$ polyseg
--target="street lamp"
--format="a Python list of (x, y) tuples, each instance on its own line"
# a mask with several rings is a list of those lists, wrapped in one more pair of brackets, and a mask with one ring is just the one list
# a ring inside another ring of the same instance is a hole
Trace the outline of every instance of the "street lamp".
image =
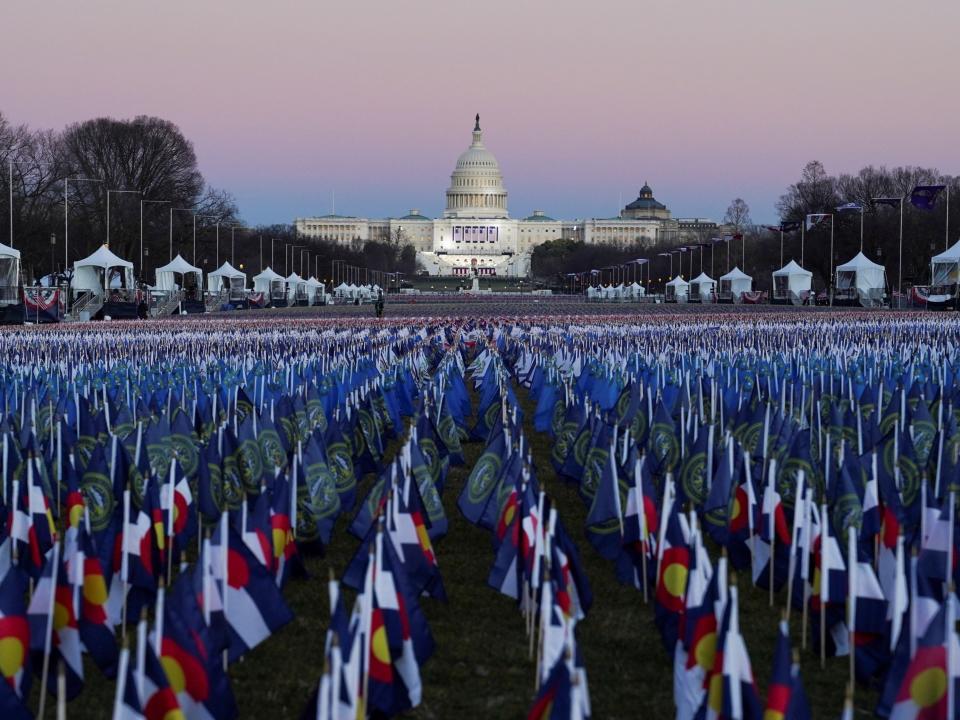
[(189, 212), (194, 215), (193, 220), (193, 232), (194, 262), (195, 264), (196, 248), (196, 216), (193, 209), (190, 208), (174, 207), (169, 208), (169, 258), (167, 259), (172, 260), (173, 233), (172, 220), (174, 211), (180, 211)]
[(145, 281), (146, 276), (144, 270), (143, 264), (144, 260), (143, 229), (144, 231), (144, 214), (143, 212), (145, 204), (152, 203), (161, 204), (171, 202), (168, 200), (161, 200), (141, 199), (140, 204), (140, 259), (138, 269), (141, 277), (141, 281)]
[(65, 272), (67, 272), (69, 260), (68, 209), (68, 195), (69, 181), (73, 180), (76, 182), (104, 182), (100, 179), (96, 178), (77, 177), (71, 178), (64, 178), (64, 212), (65, 234)]
[(106, 244), (108, 248), (110, 244), (110, 195), (113, 194), (131, 193), (142, 194), (140, 190), (129, 190), (125, 189), (109, 190), (106, 191), (106, 197), (107, 201), (106, 206)]

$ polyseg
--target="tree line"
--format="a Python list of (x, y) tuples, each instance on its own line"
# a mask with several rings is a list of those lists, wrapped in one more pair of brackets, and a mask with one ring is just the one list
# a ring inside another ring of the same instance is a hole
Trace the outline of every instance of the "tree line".
[[(903, 198), (902, 280), (904, 285), (929, 283), (930, 258), (946, 249), (947, 242), (947, 191), (940, 191), (931, 210), (915, 207), (910, 201), (911, 190), (922, 185), (947, 185), (950, 194), (949, 243), (956, 242), (960, 235), (960, 178), (946, 176), (934, 168), (867, 166), (855, 174), (830, 175), (818, 160), (805, 165), (798, 180), (787, 188), (776, 205), (782, 224), (797, 223), (795, 230), (784, 233), (781, 257), (781, 233), (771, 227), (752, 222), (747, 203), (738, 197), (732, 202), (724, 218), (724, 227), (715, 234), (722, 242), (712, 243), (709, 237), (675, 239), (668, 235), (651, 244), (619, 248), (568, 240), (551, 241), (534, 249), (532, 261), (533, 273), (540, 279), (563, 285), (567, 274), (619, 264), (638, 258), (649, 258), (655, 287), (669, 274), (670, 260), (658, 254), (703, 241), (707, 246), (693, 251), (692, 274), (711, 273), (711, 259), (715, 278), (736, 265), (754, 278), (755, 289), (771, 289), (770, 273), (792, 258), (814, 273), (815, 288), (826, 287), (831, 269), (829, 218), (801, 233), (800, 226), (810, 214), (828, 213), (833, 215), (833, 267), (854, 257), (861, 248), (861, 213), (856, 210), (840, 212), (836, 209), (851, 202), (863, 207), (863, 254), (886, 267), (889, 286), (896, 287), (900, 270), (900, 207), (873, 204), (875, 198)], [(683, 257), (683, 275), (689, 279), (690, 254), (674, 254), (673, 274), (679, 274), (678, 258)]]
[[(392, 242), (370, 242), (358, 247), (341, 247), (327, 241), (299, 238), (291, 225), (248, 226), (241, 217), (237, 204), (230, 192), (210, 186), (199, 169), (194, 146), (174, 123), (158, 117), (140, 116), (130, 119), (97, 118), (71, 124), (59, 131), (32, 129), (25, 125), (14, 125), (0, 112), (0, 242), (13, 245), (21, 252), (23, 273), (27, 283), (53, 272), (60, 273), (110, 240), (111, 251), (134, 264), (138, 280), (153, 283), (153, 271), (178, 253), (208, 273), (228, 260), (251, 276), (270, 264), (279, 272), (296, 272), (328, 279), (332, 260), (387, 271), (415, 272), (415, 250)], [(141, 268), (141, 227), (143, 263)]]

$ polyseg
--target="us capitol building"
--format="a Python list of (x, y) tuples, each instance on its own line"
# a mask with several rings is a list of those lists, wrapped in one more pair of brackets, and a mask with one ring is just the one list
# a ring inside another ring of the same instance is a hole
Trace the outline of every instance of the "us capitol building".
[(418, 267), (433, 276), (488, 276), (525, 277), (530, 274), (530, 259), (534, 248), (541, 243), (562, 238), (627, 246), (635, 244), (652, 245), (661, 240), (682, 241), (707, 238), (717, 232), (717, 224), (700, 218), (674, 219), (666, 206), (656, 200), (650, 187), (645, 184), (636, 200), (626, 205), (617, 217), (604, 219), (556, 220), (538, 209), (523, 219), (510, 219), (508, 212), (507, 192), (497, 160), (484, 144), (479, 115), (477, 115), (470, 146), (458, 157), (446, 195), (446, 207), (442, 218), (432, 219), (415, 210), (400, 218), (374, 219), (333, 214), (321, 216), (296, 218), (294, 222), (298, 236), (305, 239), (316, 238), (352, 246), (360, 246), (368, 240), (395, 241), (402, 245), (412, 244), (416, 250)]

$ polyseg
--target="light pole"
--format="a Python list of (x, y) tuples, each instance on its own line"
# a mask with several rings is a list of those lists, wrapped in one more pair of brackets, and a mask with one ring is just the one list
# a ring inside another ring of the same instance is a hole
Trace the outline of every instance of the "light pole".
[(144, 205), (150, 203), (161, 204), (171, 202), (167, 200), (160, 200), (140, 199), (140, 255), (138, 268), (141, 280), (145, 282), (145, 274), (143, 265), (144, 257), (144, 247), (143, 243), (144, 237)]
[[(194, 219), (194, 255), (193, 264), (196, 265), (196, 218), (205, 219), (212, 219), (216, 221), (217, 249), (219, 244), (219, 232), (220, 216), (212, 215), (205, 215), (195, 214)], [(218, 264), (214, 269), (218, 269)]]
[(65, 274), (68, 270), (69, 260), (68, 211), (68, 192), (69, 182), (71, 179), (77, 182), (104, 182), (100, 179), (96, 178), (77, 177), (71, 178), (64, 178), (64, 216), (65, 230), (64, 234), (65, 240), (65, 264), (64, 268)]
[(111, 194), (117, 194), (130, 193), (143, 194), (138, 190), (133, 190), (121, 189), (111, 190), (107, 189), (106, 194), (107, 199), (106, 206), (106, 244), (108, 248), (110, 244), (110, 198)]
[(173, 215), (174, 211), (178, 211), (189, 212), (194, 215), (193, 224), (194, 263), (195, 263), (196, 231), (196, 222), (193, 208), (174, 207), (169, 208), (169, 256), (168, 260), (172, 261), (173, 235)]
[(900, 307), (902, 286), (902, 262), (903, 240), (903, 204), (904, 198), (902, 197), (893, 197), (873, 198), (872, 203), (876, 205), (887, 205), (891, 206), (898, 205), (900, 214), (899, 223), (898, 278), (898, 284), (897, 288), (898, 298), (898, 307)]

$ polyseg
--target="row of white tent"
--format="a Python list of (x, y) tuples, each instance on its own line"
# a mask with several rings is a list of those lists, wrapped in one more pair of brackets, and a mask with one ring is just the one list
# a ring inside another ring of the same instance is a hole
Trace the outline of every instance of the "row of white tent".
[[(75, 263), (70, 287), (76, 290), (86, 290), (101, 295), (114, 288), (134, 288), (133, 263), (118, 257), (105, 244), (88, 257)], [(885, 267), (870, 260), (861, 252), (848, 262), (836, 267), (836, 291), (871, 300), (882, 297), (886, 287)], [(312, 302), (325, 292), (324, 284), (315, 278), (303, 279), (295, 273), (285, 278), (268, 267), (254, 278), (254, 292), (270, 293), (271, 298), (307, 298)], [(798, 299), (811, 291), (813, 274), (792, 260), (773, 274), (774, 300)], [(183, 287), (202, 287), (203, 271), (179, 256), (156, 271), (156, 289), (168, 291)], [(944, 286), (960, 284), (960, 240), (947, 250), (931, 258), (931, 286)], [(207, 289), (212, 292), (246, 290), (247, 276), (225, 261), (221, 267), (207, 275)], [(668, 295), (678, 298), (694, 295), (707, 298), (715, 291), (717, 283), (705, 273), (688, 283), (678, 276), (667, 284)], [(20, 251), (0, 244), (0, 287), (17, 286), (20, 272)], [(719, 279), (721, 296), (738, 296), (752, 289), (752, 279), (737, 267)], [(606, 298), (642, 297), (645, 293), (643, 286), (635, 283), (587, 289), (587, 297)], [(333, 290), (338, 297), (369, 299), (374, 298), (383, 290), (377, 285), (357, 285), (342, 283)]]
[(605, 300), (612, 299), (637, 298), (644, 297), (646, 293), (645, 287), (633, 281), (633, 283), (629, 285), (620, 284), (616, 286), (610, 286), (588, 287), (586, 293), (588, 298)]
[(372, 300), (377, 298), (383, 291), (379, 285), (375, 284), (358, 285), (341, 282), (342, 283), (334, 288), (333, 293), (335, 297), (346, 299), (351, 299)]
[[(133, 263), (120, 258), (104, 245), (90, 256), (75, 263), (71, 286), (74, 290), (91, 292), (97, 295), (103, 295), (111, 289), (124, 288), (133, 288)], [(285, 278), (268, 267), (253, 278), (255, 292), (263, 292), (273, 299), (286, 298), (290, 303), (304, 298), (311, 303), (325, 295), (325, 284), (313, 277), (305, 279), (294, 273)], [(203, 270), (192, 265), (178, 254), (170, 263), (156, 269), (156, 283), (152, 289), (169, 292), (190, 287), (202, 288)], [(221, 267), (207, 275), (207, 291), (214, 293), (223, 291), (236, 292), (245, 292), (247, 287), (247, 275), (234, 267), (227, 261)]]

